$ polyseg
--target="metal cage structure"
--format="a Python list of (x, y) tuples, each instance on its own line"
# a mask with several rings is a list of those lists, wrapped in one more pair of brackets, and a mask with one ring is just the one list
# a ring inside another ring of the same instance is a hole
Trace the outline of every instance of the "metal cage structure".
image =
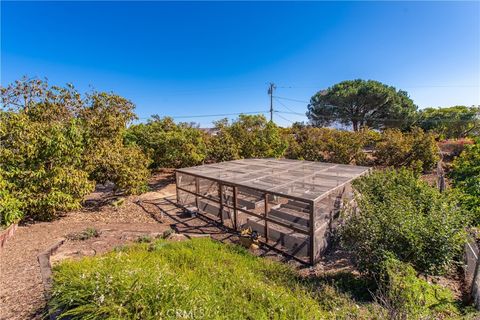
[(249, 228), (258, 234), (262, 242), (306, 263), (316, 264), (327, 247), (331, 233), (336, 225), (338, 216), (342, 206), (353, 201), (352, 180), (369, 172), (370, 167), (284, 159), (244, 159), (178, 169), (175, 173), (176, 182), (177, 204), (189, 208), (231, 229), (238, 231)]

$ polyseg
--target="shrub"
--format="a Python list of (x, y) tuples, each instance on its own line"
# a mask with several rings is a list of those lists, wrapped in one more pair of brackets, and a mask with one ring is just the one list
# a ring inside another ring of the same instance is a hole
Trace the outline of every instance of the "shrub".
[(415, 128), (410, 132), (404, 133), (397, 129), (388, 129), (384, 131), (379, 142), (376, 145), (374, 154), (377, 164), (384, 166), (403, 167), (408, 167), (416, 171), (421, 171), (426, 172), (433, 168), (439, 159), (439, 150), (433, 135), (424, 133), (422, 129)]
[[(111, 93), (94, 92), (83, 96), (70, 85), (64, 88), (52, 86), (41, 80), (24, 80), (1, 88), (2, 109), (0, 113), (0, 169), (9, 191), (10, 197), (4, 191), (0, 197), (11, 207), (12, 196), (22, 203), (22, 210), (27, 218), (40, 219), (54, 219), (58, 213), (79, 208), (84, 196), (94, 189), (94, 178), (101, 182), (108, 178), (117, 184), (117, 188), (130, 192), (138, 192), (144, 187), (148, 172), (146, 168), (148, 162), (144, 155), (135, 147), (125, 147), (122, 141), (127, 123), (135, 119), (133, 102)], [(8, 209), (10, 214), (19, 215), (18, 210)], [(99, 160), (99, 153), (105, 158)]]
[(125, 146), (120, 142), (113, 144), (107, 140), (102, 140), (97, 142), (96, 146), (87, 155), (85, 161), (86, 170), (90, 173), (90, 178), (99, 183), (105, 183), (109, 181), (115, 183), (115, 191), (121, 191), (127, 194), (139, 194), (147, 189), (147, 184), (150, 173), (148, 169), (150, 161), (137, 146)]
[(229, 127), (228, 119), (224, 119), (213, 123), (215, 124), (214, 128), (216, 132), (216, 134), (208, 139), (208, 160), (214, 162), (218, 162), (235, 160), (240, 158), (240, 146), (234, 139), (231, 133)]
[(452, 179), (453, 186), (460, 192), (460, 196), (462, 199), (461, 203), (463, 207), (467, 209), (472, 217), (475, 224), (480, 224), (480, 139), (478, 139), (474, 145), (467, 145), (459, 157), (454, 160), (450, 176)]
[[(50, 304), (52, 311), (58, 311), (60, 319), (108, 318), (127, 319), (177, 319), (183, 317), (203, 319), (324, 319), (337, 316), (346, 318), (358, 316), (361, 312), (348, 297), (341, 295), (330, 286), (314, 287), (301, 280), (292, 268), (285, 264), (253, 256), (247, 251), (237, 246), (222, 244), (206, 238), (177, 242), (168, 242), (164, 240), (130, 246), (97, 258), (85, 258), (80, 261), (65, 261), (54, 269), (53, 295)], [(374, 314), (368, 314), (364, 319), (371, 319)]]
[(202, 131), (190, 124), (184, 123), (176, 124), (170, 117), (162, 118), (155, 116), (145, 124), (133, 125), (128, 129), (125, 140), (129, 143), (133, 143), (137, 145), (148, 155), (153, 159), (152, 166), (155, 168), (165, 167), (174, 168), (186, 167), (200, 164), (207, 158), (207, 153), (206, 136)]
[(9, 189), (23, 204), (23, 211), (27, 217), (38, 219), (52, 219), (60, 212), (79, 208), (84, 195), (93, 190), (93, 185), (88, 179), (87, 173), (82, 170), (82, 162), (83, 142), (82, 131), (76, 121), (46, 123), (31, 121), (25, 113), (0, 112), (0, 142), (3, 146), (0, 150), (0, 160)]
[(393, 257), (388, 257), (382, 264), (381, 273), (378, 280), (378, 287), (374, 295), (374, 299), (387, 310), (387, 317), (390, 319), (416, 319), (443, 318), (453, 316), (460, 316), (460, 312), (457, 308), (456, 303), (451, 291), (438, 285), (431, 284), (424, 280), (417, 277), (416, 272), (412, 266), (407, 263), (403, 263)]
[(443, 139), (453, 139), (463, 138), (469, 136), (474, 137), (480, 134), (480, 107), (452, 106), (454, 107), (440, 108), (425, 108), (419, 112), (419, 125), (426, 131), (431, 131), (437, 134)]
[(324, 128), (320, 128), (301, 126), (293, 126), (291, 130), (287, 134), (287, 138), (291, 141), (286, 154), (287, 158), (348, 164), (354, 163), (359, 165), (367, 163), (367, 156), (364, 149), (372, 143), (376, 134), (372, 131), (364, 129), (354, 132)]
[(4, 176), (6, 174), (2, 172), (0, 167), (0, 228), (3, 226), (8, 226), (13, 223), (20, 221), (24, 215), (22, 210), (23, 204), (18, 198), (18, 196), (14, 190), (14, 184), (9, 182)]
[(368, 176), (360, 178), (353, 182), (358, 209), (350, 208), (344, 212), (345, 222), (340, 231), (342, 243), (354, 255), (359, 270), (372, 276), (378, 274), (381, 266), (386, 257), (391, 255), (401, 261), (410, 263), (419, 271), (428, 274), (439, 274), (445, 272), (458, 256), (461, 251), (464, 240), (463, 226), (465, 218), (456, 203), (425, 182), (418, 179), (412, 172), (405, 169), (399, 170), (387, 170), (383, 172), (375, 172)]
[(226, 124), (224, 128), (236, 143), (238, 147), (240, 158), (260, 158), (273, 157), (277, 158), (283, 156), (287, 147), (286, 141), (282, 138), (280, 128), (278, 127), (272, 122), (266, 120), (265, 116), (261, 115), (241, 115), (230, 125)]

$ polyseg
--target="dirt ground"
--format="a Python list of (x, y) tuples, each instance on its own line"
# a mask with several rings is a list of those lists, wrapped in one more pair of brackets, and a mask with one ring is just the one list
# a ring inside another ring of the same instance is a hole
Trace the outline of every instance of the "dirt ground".
[[(84, 209), (69, 213), (55, 221), (29, 224), (21, 226), (0, 252), (0, 319), (40, 319), (44, 316), (46, 303), (38, 259), (38, 255), (62, 239), (67, 239), (51, 257), (52, 264), (67, 258), (78, 258), (97, 255), (145, 236), (155, 237), (170, 229), (176, 232), (192, 236), (209, 236), (222, 242), (238, 242), (238, 237), (228, 232), (222, 227), (204, 218), (188, 216), (175, 205), (175, 186), (171, 174), (155, 174), (150, 183), (151, 191), (141, 195), (122, 198), (115, 197), (108, 186), (100, 188), (86, 198)], [(308, 268), (267, 248), (260, 248), (253, 252), (260, 256), (266, 256), (295, 265), (304, 276), (328, 273), (334, 271), (353, 271), (349, 256), (339, 251), (330, 252), (315, 268)], [(93, 228), (99, 232), (98, 236), (83, 240), (72, 240), (72, 235), (80, 233), (87, 228)]]

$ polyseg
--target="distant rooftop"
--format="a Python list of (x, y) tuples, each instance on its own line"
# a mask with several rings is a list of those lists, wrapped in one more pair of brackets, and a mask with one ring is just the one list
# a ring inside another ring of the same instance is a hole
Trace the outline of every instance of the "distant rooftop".
[(176, 172), (194, 175), (203, 178), (212, 179), (227, 185), (242, 186), (279, 195), (291, 196), (310, 201), (315, 201), (327, 195), (336, 188), (349, 182), (353, 179), (366, 173), (371, 169), (368, 167), (297, 160), (283, 159), (244, 159), (180, 169)]

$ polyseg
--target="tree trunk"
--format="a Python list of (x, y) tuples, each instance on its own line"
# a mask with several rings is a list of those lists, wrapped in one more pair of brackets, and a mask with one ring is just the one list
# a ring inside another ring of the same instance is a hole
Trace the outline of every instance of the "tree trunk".
[(352, 120), (352, 124), (353, 128), (354, 131), (358, 131), (358, 121), (356, 120)]

